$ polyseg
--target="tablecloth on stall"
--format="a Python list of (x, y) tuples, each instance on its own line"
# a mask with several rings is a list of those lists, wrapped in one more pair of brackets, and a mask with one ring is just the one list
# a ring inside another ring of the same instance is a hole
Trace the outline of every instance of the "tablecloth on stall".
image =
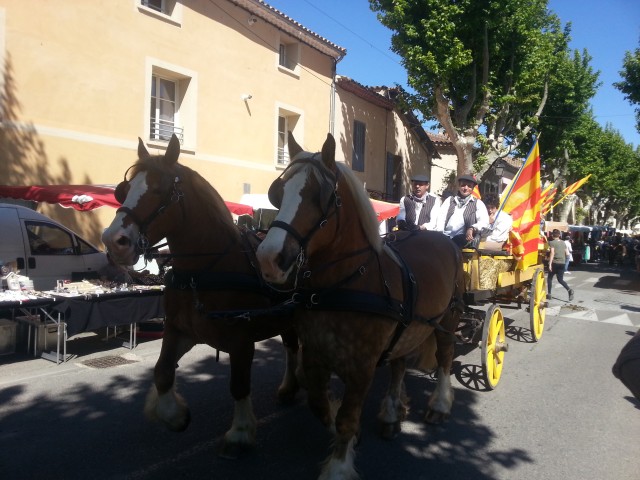
[(145, 291), (125, 292), (95, 296), (66, 298), (51, 308), (53, 311), (63, 314), (62, 320), (67, 324), (67, 333), (69, 337), (83, 332), (90, 331), (109, 326), (124, 325), (143, 322), (156, 318), (164, 317), (163, 292), (157, 290)]

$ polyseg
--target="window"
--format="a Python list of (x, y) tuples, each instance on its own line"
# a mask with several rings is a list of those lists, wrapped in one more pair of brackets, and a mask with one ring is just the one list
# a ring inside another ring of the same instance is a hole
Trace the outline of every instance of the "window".
[(30, 246), (31, 255), (73, 255), (75, 252), (72, 237), (69, 233), (55, 226), (39, 222), (25, 222)]
[(177, 26), (180, 26), (182, 21), (182, 3), (178, 0), (134, 0), (139, 11), (144, 14)]
[(279, 48), (278, 63), (280, 67), (292, 72), (298, 73), (300, 56), (300, 44), (296, 42), (289, 42), (281, 40), (279, 44)]
[(149, 139), (169, 141), (174, 132), (182, 142), (183, 138), (183, 129), (177, 126), (177, 105), (176, 100), (177, 86), (176, 82), (154, 75), (152, 76), (151, 91), (150, 132)]
[(157, 11), (159, 12), (166, 13), (165, 6), (165, 1), (163, 0), (141, 0), (142, 5)]
[(145, 129), (148, 133), (150, 142), (156, 142), (161, 145), (169, 141), (174, 133), (178, 138), (182, 146), (187, 149), (194, 149), (196, 143), (197, 79), (196, 74), (183, 68), (152, 59), (147, 59), (147, 80), (146, 87), (147, 95), (145, 109)]
[(283, 167), (287, 166), (289, 162), (288, 141), (288, 132), (291, 131), (295, 135), (299, 132), (300, 118), (300, 114), (281, 108), (278, 112), (278, 124), (277, 141), (276, 164)]
[(352, 158), (352, 170), (362, 172), (364, 172), (365, 164), (365, 143), (366, 125), (362, 122), (358, 121), (354, 121), (353, 147)]

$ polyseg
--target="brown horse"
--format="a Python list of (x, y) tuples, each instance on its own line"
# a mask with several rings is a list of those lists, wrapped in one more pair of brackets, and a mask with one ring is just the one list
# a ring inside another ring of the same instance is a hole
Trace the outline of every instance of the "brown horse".
[(230, 389), (235, 402), (233, 423), (223, 440), (222, 455), (233, 456), (241, 448), (253, 446), (255, 442), (256, 422), (250, 397), (250, 372), (255, 349), (254, 343), (280, 334), (287, 349), (287, 369), (277, 395), (283, 401), (292, 400), (298, 388), (294, 373), (298, 344), (290, 314), (284, 318), (275, 316), (273, 290), (266, 286), (255, 268), (255, 248), (260, 241), (252, 239), (251, 232), (242, 231), (234, 224), (230, 213), (218, 192), (198, 173), (177, 162), (180, 151), (179, 139), (174, 134), (164, 155), (151, 156), (140, 139), (138, 150), (139, 161), (128, 170), (129, 177), (116, 188), (116, 197), (122, 204), (111, 225), (105, 230), (102, 238), (114, 262), (125, 265), (133, 265), (141, 252), (166, 237), (173, 266), (165, 280), (164, 303), (166, 316), (161, 352), (154, 371), (154, 384), (148, 396), (145, 411), (150, 417), (161, 421), (173, 430), (182, 431), (188, 426), (190, 415), (185, 400), (176, 392), (175, 371), (178, 360), (196, 344), (204, 343), (229, 354), (231, 372)]
[[(450, 377), (455, 339), (453, 335), (459, 319), (464, 285), (460, 250), (447, 238), (436, 232), (398, 232), (383, 242), (379, 235), (376, 217), (363, 187), (348, 167), (335, 161), (335, 140), (329, 135), (320, 153), (303, 152), (290, 134), (289, 143), (291, 163), (269, 190), (270, 199), (280, 210), (257, 254), (264, 279), (275, 284), (296, 286), (296, 326), (301, 345), (302, 368), (310, 407), (325, 425), (335, 427), (333, 451), (323, 469), (321, 479), (344, 479), (357, 477), (354, 465), (354, 446), (359, 430), (363, 402), (373, 380), (376, 365), (390, 361), (392, 377), (390, 386), (378, 416), (387, 433), (397, 431), (407, 411), (403, 395), (406, 361), (409, 356), (419, 356), (426, 351), (434, 332), (437, 345), (438, 384), (429, 401), (425, 420), (437, 423), (449, 415), (453, 400)], [(335, 418), (331, 411), (328, 389), (331, 373), (336, 373), (345, 385), (344, 394)]]

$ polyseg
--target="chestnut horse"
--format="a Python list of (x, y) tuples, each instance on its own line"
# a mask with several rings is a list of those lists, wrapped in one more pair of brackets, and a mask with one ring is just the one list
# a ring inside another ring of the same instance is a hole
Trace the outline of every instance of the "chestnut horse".
[(250, 374), (255, 348), (254, 343), (280, 334), (287, 349), (287, 367), (278, 394), (281, 401), (292, 401), (298, 388), (294, 373), (298, 344), (290, 313), (283, 318), (275, 315), (273, 290), (266, 286), (255, 266), (255, 249), (259, 240), (251, 238), (252, 233), (240, 230), (235, 224), (221, 196), (200, 174), (177, 162), (181, 147), (178, 139), (174, 134), (164, 155), (151, 156), (140, 139), (138, 150), (139, 160), (125, 173), (125, 180), (116, 188), (116, 197), (122, 204), (113, 221), (103, 234), (102, 239), (112, 259), (118, 264), (133, 265), (140, 254), (166, 237), (173, 266), (165, 278), (164, 303), (166, 316), (161, 351), (154, 370), (154, 384), (146, 401), (145, 412), (150, 418), (159, 420), (172, 430), (181, 431), (188, 426), (190, 415), (185, 401), (176, 391), (175, 372), (178, 360), (196, 344), (203, 343), (228, 353), (231, 371), (230, 388), (235, 404), (232, 426), (225, 434), (222, 446), (222, 455), (234, 456), (239, 449), (255, 445), (256, 423), (250, 396)]
[[(354, 446), (359, 433), (361, 412), (378, 364), (391, 362), (391, 383), (378, 417), (387, 433), (398, 431), (407, 410), (404, 400), (404, 378), (407, 357), (425, 354), (435, 332), (438, 383), (428, 403), (425, 421), (440, 422), (448, 416), (453, 402), (453, 392), (450, 377), (455, 339), (454, 334), (463, 307), (462, 298), (464, 286), (461, 252), (448, 238), (438, 232), (399, 232), (390, 236), (383, 242), (378, 232), (378, 223), (365, 189), (348, 167), (335, 161), (335, 140), (329, 135), (320, 153), (304, 152), (289, 134), (290, 164), (269, 190), (270, 201), (281, 209), (257, 252), (263, 278), (273, 284), (295, 286), (297, 307), (294, 314), (301, 347), (301, 367), (310, 407), (325, 425), (336, 428), (333, 450), (324, 466), (320, 479), (345, 479), (358, 477), (354, 465)], [(328, 394), (329, 380), (333, 372), (344, 382), (344, 394), (334, 419)]]

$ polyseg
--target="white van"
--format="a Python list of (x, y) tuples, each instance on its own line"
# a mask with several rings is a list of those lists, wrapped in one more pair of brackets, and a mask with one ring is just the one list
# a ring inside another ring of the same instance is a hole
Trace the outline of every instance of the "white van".
[(42, 291), (55, 289), (57, 279), (78, 280), (84, 278), (97, 278), (98, 270), (108, 263), (106, 254), (70, 230), (44, 215), (22, 206), (0, 203), (0, 264), (7, 265), (16, 264), (19, 274), (29, 277), (34, 283), (35, 290)]

